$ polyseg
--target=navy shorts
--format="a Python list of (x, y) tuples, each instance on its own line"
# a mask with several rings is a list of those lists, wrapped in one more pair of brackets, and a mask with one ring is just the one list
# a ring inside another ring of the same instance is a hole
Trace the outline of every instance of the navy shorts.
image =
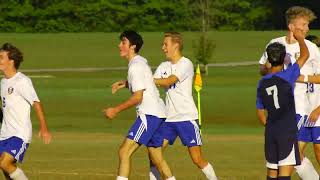
[(14, 136), (7, 139), (3, 140), (0, 141), (0, 154), (3, 154), (1, 153), (6, 152), (13, 156), (18, 162), (22, 162), (24, 157), (24, 155), (29, 145), (29, 143), (25, 143), (22, 139)]
[(296, 134), (282, 134), (270, 133), (266, 132), (265, 135), (265, 152), (266, 162), (267, 160), (266, 166), (271, 169), (278, 169), (278, 166), (294, 165), (299, 165), (301, 164), (299, 154), (298, 142), (297, 139)]

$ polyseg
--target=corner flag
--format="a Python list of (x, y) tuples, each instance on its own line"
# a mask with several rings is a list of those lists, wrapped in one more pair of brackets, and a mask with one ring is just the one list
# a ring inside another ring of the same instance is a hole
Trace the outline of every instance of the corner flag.
[(194, 85), (194, 87), (197, 92), (198, 102), (198, 116), (200, 132), (201, 132), (201, 112), (200, 101), (201, 103), (200, 98), (200, 92), (202, 88), (202, 80), (201, 76), (200, 67), (198, 63), (195, 76)]

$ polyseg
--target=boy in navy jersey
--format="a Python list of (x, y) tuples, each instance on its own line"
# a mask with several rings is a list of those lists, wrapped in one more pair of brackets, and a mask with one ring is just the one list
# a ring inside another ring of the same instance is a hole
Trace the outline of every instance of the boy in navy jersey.
[[(268, 57), (268, 61), (271, 65), (271, 73), (264, 76), (259, 82), (257, 90), (257, 101), (256, 106), (259, 119), (265, 126), (265, 155), (267, 163), (267, 180), (290, 180), (294, 166), (300, 164), (299, 150), (297, 143), (297, 127), (295, 119), (295, 111), (294, 96), (293, 92), (294, 88), (294, 84), (300, 74), (300, 69), (309, 57), (309, 52), (304, 40), (304, 36), (302, 30), (294, 27), (289, 27), (293, 33), (299, 44), (301, 54), (298, 60), (292, 65), (285, 70), (284, 69), (284, 59), (286, 55), (286, 51), (285, 46), (280, 43), (276, 42), (269, 45), (266, 50)], [(266, 118), (266, 111), (268, 115)]]

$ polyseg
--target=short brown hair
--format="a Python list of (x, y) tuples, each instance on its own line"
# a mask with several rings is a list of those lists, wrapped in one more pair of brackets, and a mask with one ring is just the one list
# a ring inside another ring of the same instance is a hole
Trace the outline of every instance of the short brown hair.
[(299, 6), (294, 6), (292, 7), (291, 7), (286, 11), (285, 16), (287, 24), (288, 25), (295, 19), (299, 17), (307, 17), (309, 19), (309, 23), (310, 22), (317, 18), (314, 13), (314, 12), (307, 8)]
[(23, 55), (21, 51), (16, 47), (9, 43), (5, 43), (5, 45), (4, 43), (0, 49), (0, 51), (4, 51), (7, 52), (8, 57), (9, 59), (14, 61), (14, 65), (16, 69), (18, 69), (20, 65), (20, 64), (23, 60)]
[(164, 35), (164, 37), (169, 37), (173, 40), (172, 41), (179, 44), (179, 50), (182, 51), (183, 49), (183, 42), (182, 35), (178, 32), (165, 32)]

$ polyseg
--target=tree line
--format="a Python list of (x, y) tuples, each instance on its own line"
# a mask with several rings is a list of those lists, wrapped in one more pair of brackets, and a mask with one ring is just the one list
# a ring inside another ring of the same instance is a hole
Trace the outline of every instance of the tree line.
[[(0, 32), (117, 32), (126, 29), (134, 29), (140, 31), (165, 31), (169, 30), (184, 31), (199, 31), (202, 27), (202, 22), (201, 18), (203, 13), (201, 3), (204, 0), (84, 0), (0, 0)], [(320, 4), (319, 0), (259, 0), (206, 0), (206, 13), (208, 26), (208, 30), (269, 30), (285, 28), (285, 22), (283, 14), (287, 8), (293, 5), (300, 5), (311, 8), (320, 19)], [(320, 28), (320, 20), (317, 20), (311, 24), (311, 28)]]

